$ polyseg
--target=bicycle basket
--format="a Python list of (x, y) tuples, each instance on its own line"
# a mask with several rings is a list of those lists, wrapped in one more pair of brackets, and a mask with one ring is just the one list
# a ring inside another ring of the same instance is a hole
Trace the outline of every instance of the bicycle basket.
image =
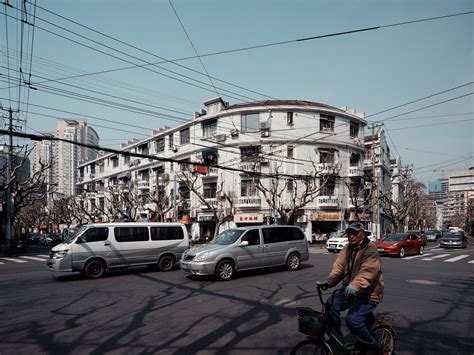
[(309, 336), (318, 337), (323, 337), (328, 319), (327, 315), (323, 313), (314, 310), (310, 308), (302, 307), (296, 307), (298, 322), (298, 329), (300, 332)]

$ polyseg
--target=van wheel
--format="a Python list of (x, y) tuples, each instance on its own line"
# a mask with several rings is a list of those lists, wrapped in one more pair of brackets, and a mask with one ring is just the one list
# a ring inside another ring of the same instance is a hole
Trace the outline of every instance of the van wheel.
[(215, 275), (219, 280), (224, 281), (230, 280), (233, 276), (235, 272), (234, 265), (232, 261), (228, 260), (223, 260), (218, 263), (216, 268)]
[(175, 261), (173, 257), (169, 255), (164, 255), (166, 256), (161, 257), (158, 263), (158, 266), (161, 271), (170, 271), (174, 268), (175, 264)]
[(87, 264), (84, 269), (84, 275), (88, 278), (93, 279), (97, 279), (103, 276), (105, 272), (105, 263), (99, 260), (93, 260), (88, 263)]
[(299, 269), (300, 265), (300, 257), (297, 253), (293, 253), (289, 255), (289, 256), (286, 263), (287, 267), (290, 271), (294, 271)]

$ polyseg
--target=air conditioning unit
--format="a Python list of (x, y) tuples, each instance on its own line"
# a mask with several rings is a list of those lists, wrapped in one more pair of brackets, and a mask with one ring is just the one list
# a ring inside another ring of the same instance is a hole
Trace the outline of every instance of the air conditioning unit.
[(263, 130), (261, 132), (261, 137), (269, 137), (270, 135), (270, 131), (267, 129)]
[(224, 142), (226, 139), (227, 138), (225, 134), (220, 134), (215, 136), (217, 137), (215, 138), (216, 142)]
[(231, 129), (230, 134), (232, 137), (237, 137), (239, 135), (239, 131), (236, 129)]
[(270, 127), (270, 122), (269, 120), (267, 121), (261, 121), (260, 124), (260, 129), (262, 130), (269, 129)]

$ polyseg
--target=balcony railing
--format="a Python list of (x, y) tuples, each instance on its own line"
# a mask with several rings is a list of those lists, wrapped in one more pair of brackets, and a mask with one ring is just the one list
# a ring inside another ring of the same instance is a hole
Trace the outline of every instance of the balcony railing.
[(351, 198), (348, 198), (348, 207), (351, 208), (355, 208), (355, 206), (354, 201), (355, 203), (356, 202), (358, 207), (362, 207), (364, 202), (364, 198), (360, 197), (358, 197), (355, 201)]
[(356, 177), (363, 176), (364, 172), (362, 168), (360, 167), (354, 167), (350, 166), (348, 172), (348, 176), (351, 177)]
[(339, 206), (339, 202), (338, 198), (329, 196), (318, 196), (317, 199), (318, 206), (321, 208), (338, 208)]
[(242, 208), (243, 207), (260, 207), (261, 205), (261, 198), (257, 196), (251, 196), (247, 197), (240, 197), (238, 200), (238, 206)]
[(137, 183), (137, 188), (141, 190), (142, 189), (149, 189), (150, 185), (150, 184), (149, 180), (139, 180)]
[[(217, 199), (215, 198), (206, 198), (205, 201), (209, 203), (212, 208), (216, 208), (218, 204), (217, 203)], [(201, 208), (204, 209), (208, 209), (208, 206), (205, 204), (201, 202)]]
[(242, 162), (240, 163), (241, 167), (241, 169), (246, 171), (253, 172), (257, 172), (261, 171), (261, 165), (259, 164), (261, 163), (248, 161), (249, 162)]
[(320, 173), (327, 174), (336, 173), (337, 171), (337, 164), (333, 163), (320, 163), (318, 164), (317, 165), (317, 171)]

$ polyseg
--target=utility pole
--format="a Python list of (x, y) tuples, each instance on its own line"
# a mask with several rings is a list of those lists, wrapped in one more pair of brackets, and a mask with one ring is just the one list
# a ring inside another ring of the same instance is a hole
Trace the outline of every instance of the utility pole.
[(375, 232), (375, 237), (377, 238), (375, 225), (376, 223), (376, 210), (375, 206), (376, 202), (376, 187), (377, 189), (375, 182), (375, 126), (376, 125), (372, 124), (372, 132), (371, 153), (372, 171), (371, 202), (371, 208), (372, 212), (371, 216), (372, 232)]

